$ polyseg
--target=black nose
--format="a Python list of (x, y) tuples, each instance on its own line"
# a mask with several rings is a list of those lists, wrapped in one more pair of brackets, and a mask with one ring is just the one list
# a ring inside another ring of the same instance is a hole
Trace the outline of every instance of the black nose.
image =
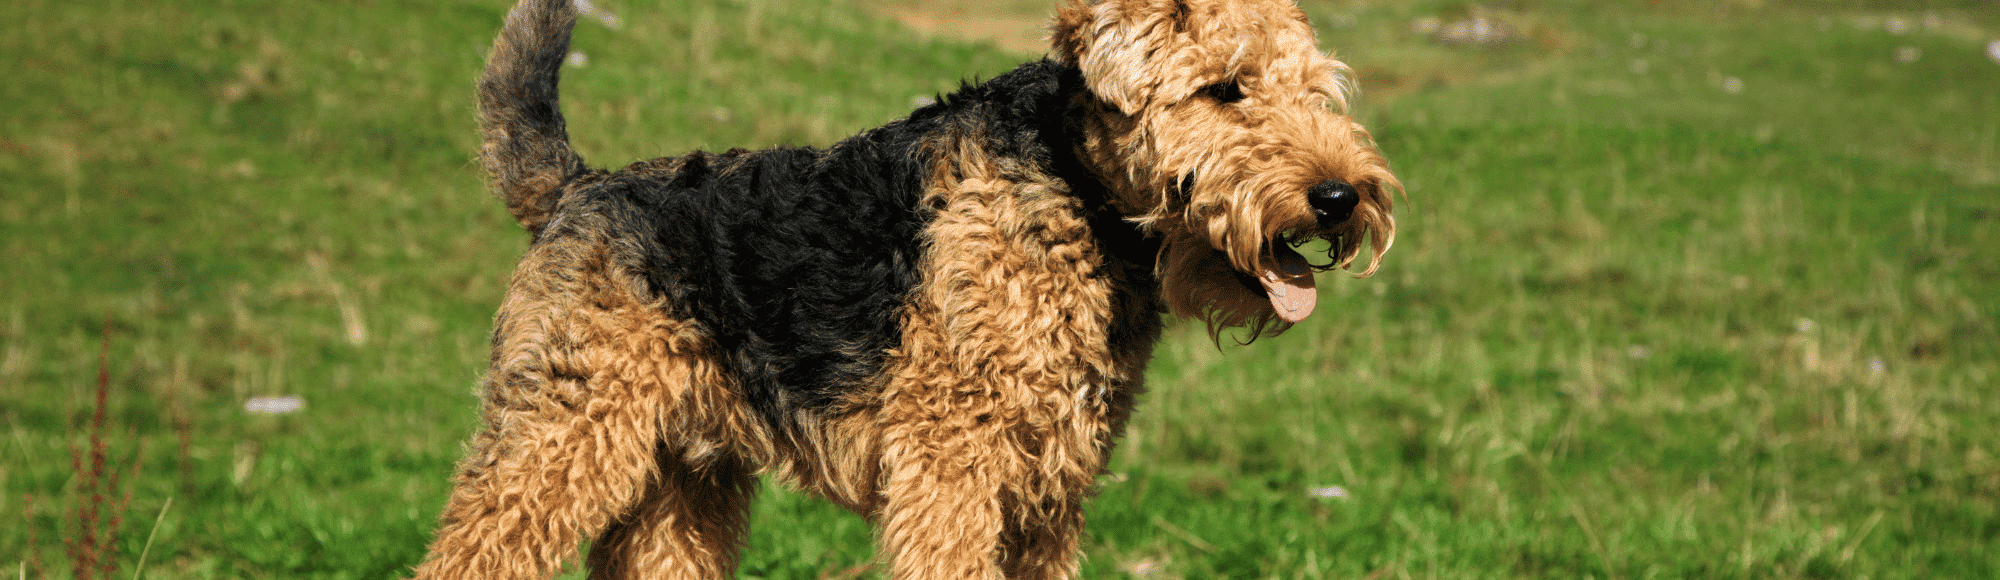
[(1330, 228), (1348, 219), (1359, 202), (1359, 196), (1353, 185), (1341, 180), (1326, 180), (1310, 188), (1307, 193), (1309, 203), (1313, 209), (1319, 225), (1324, 228)]

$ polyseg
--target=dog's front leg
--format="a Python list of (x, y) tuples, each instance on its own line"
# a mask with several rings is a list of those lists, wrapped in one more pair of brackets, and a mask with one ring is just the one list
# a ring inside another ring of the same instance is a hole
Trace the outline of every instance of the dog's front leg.
[(996, 394), (959, 391), (933, 400), (905, 405), (891, 415), (911, 420), (884, 426), (883, 546), (895, 579), (1058, 579), (1074, 577), (1077, 563), (1077, 546), (1083, 527), (1082, 500), (1087, 496), (1102, 455), (1092, 436), (1081, 438), (1082, 447), (1070, 447), (1062, 436), (1065, 426), (1027, 419), (1032, 410), (1007, 407)]
[(1111, 351), (1117, 276), (1104, 274), (1104, 259), (1079, 201), (1060, 180), (1035, 178), (978, 146), (979, 139), (944, 145), (923, 204), (938, 210), (927, 229), (923, 276), (902, 319), (902, 337), (885, 370), (888, 380), (879, 397), (882, 544), (896, 579), (1070, 578), (1076, 574), (1077, 544), (1083, 524), (1081, 502), (1088, 496), (1132, 389), (1112, 388), (1126, 375), (1126, 362)]
[(891, 561), (892, 577), (898, 580), (943, 579), (1000, 579), (998, 563), (1005, 520), (1001, 495), (1004, 480), (1020, 475), (1019, 459), (1007, 456), (997, 424), (988, 417), (938, 409), (942, 412), (884, 429), (886, 481), (881, 519), (883, 551)]

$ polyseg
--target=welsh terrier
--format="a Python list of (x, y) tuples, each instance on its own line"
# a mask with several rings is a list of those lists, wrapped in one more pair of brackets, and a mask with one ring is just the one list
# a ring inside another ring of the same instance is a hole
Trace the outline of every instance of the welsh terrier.
[[(556, 90), (576, 13), (570, 0), (522, 0), (508, 16), (479, 84), (483, 163), (493, 188), (533, 239), (498, 311), (482, 405), (484, 424), (461, 464), (420, 578), (547, 578), (591, 539), (586, 564), (594, 577), (722, 578), (734, 573), (760, 472), (838, 503), (878, 525), (880, 550), (894, 579), (1068, 578), (1076, 575), (1086, 502), (1128, 417), (1167, 312), (1204, 320), (1211, 335), (1241, 327), (1250, 338), (1282, 332), (1314, 311), (1314, 272), (1349, 267), (1370, 247), (1361, 276), (1372, 273), (1393, 240), (1392, 195), (1402, 189), (1364, 128), (1346, 114), (1350, 69), (1319, 50), (1304, 13), (1289, 0), (1071, 0), (1053, 19), (1051, 56), (940, 98), (903, 118), (821, 149), (799, 147), (690, 153), (609, 171), (590, 168), (568, 144)], [(1312, 240), (1326, 255), (1316, 263), (1295, 250)]]

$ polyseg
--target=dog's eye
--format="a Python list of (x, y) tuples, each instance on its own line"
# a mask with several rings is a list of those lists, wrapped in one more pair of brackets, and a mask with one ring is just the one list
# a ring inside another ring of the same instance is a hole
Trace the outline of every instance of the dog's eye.
[(1232, 104), (1245, 98), (1240, 85), (1233, 81), (1227, 81), (1206, 86), (1199, 90), (1200, 94), (1224, 104)]

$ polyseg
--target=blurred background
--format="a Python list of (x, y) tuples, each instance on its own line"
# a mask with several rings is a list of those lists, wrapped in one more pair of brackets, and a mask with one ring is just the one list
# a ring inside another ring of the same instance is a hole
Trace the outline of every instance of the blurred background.
[[(1363, 91), (1355, 107), (1408, 187), (1395, 246), (1374, 278), (1324, 275), (1319, 315), (1283, 336), (1245, 347), (1211, 344), (1197, 324), (1177, 324), (1160, 350), (1146, 395), (1092, 509), (1086, 578), (2000, 578), (2000, 321), (2000, 9), (1988, 1), (1305, 1), (1325, 47), (1353, 66)], [(422, 555), (464, 439), (472, 432), (491, 314), (527, 238), (481, 186), (471, 86), (508, 4), (505, 0), (236, 1), (12, 0), (0, 12), (0, 396), (0, 574), (25, 578), (379, 578), (403, 575)], [(829, 143), (1041, 54), (1046, 1), (595, 0), (564, 75), (563, 102), (578, 149), (598, 167), (705, 148)], [(877, 578), (869, 529), (859, 518), (771, 486), (760, 503), (741, 578)]]

